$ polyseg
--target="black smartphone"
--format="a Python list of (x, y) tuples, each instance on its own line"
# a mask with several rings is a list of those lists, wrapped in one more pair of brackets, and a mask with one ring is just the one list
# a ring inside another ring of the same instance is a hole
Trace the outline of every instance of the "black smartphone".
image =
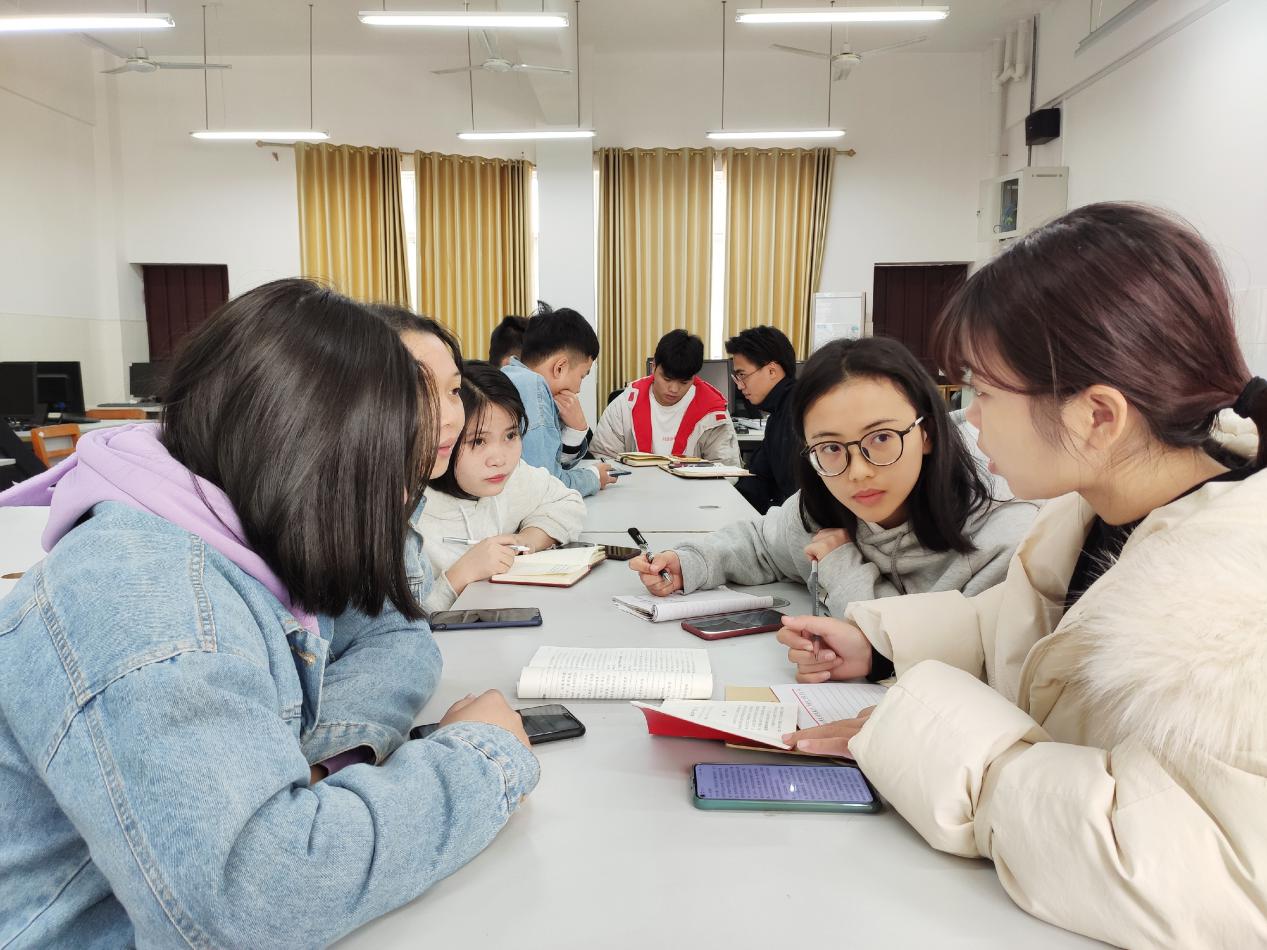
[(705, 640), (714, 640), (773, 631), (781, 628), (784, 615), (778, 611), (770, 609), (759, 609), (744, 612), (692, 619), (681, 623), (683, 629)]
[(478, 609), (439, 611), (432, 613), (429, 619), (432, 630), (451, 630), (512, 627), (540, 626), (542, 622), (540, 611), (536, 608), (496, 608), (494, 609)]
[[(523, 721), (525, 731), (532, 745), (582, 736), (585, 732), (585, 727), (567, 708), (560, 704), (552, 704), (526, 708), (519, 710)], [(439, 722), (415, 726), (408, 735), (412, 739), (424, 738), (440, 728)]]
[(629, 474), (632, 472), (627, 469), (620, 469), (612, 467), (609, 467), (608, 475), (613, 478), (619, 478)]

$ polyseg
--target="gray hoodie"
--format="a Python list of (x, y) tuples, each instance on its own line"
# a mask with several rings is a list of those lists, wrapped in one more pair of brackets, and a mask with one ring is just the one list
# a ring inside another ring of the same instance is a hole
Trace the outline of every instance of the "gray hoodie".
[[(842, 617), (851, 602), (912, 593), (958, 590), (969, 597), (1003, 581), (1014, 549), (1038, 513), (1038, 504), (1029, 501), (1011, 500), (995, 502), (969, 519), (966, 533), (977, 549), (969, 554), (930, 551), (922, 546), (908, 523), (889, 529), (859, 520), (855, 543), (842, 545), (821, 560), (819, 571), (821, 589), (831, 616)], [(808, 583), (810, 563), (802, 551), (814, 535), (805, 529), (799, 515), (800, 491), (778, 507), (774, 507), (758, 520), (735, 524), (674, 548), (680, 559), (685, 593), (727, 584), (757, 585), (781, 581)]]

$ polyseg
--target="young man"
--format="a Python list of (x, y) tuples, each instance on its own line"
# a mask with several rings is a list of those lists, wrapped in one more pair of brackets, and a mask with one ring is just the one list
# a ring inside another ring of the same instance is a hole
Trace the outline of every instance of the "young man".
[(609, 404), (598, 425), (591, 447), (596, 454), (611, 455), (635, 451), (698, 457), (728, 465), (738, 465), (740, 461), (738, 442), (724, 395), (696, 375), (703, 365), (703, 343), (699, 338), (677, 328), (659, 340), (654, 356), (652, 375), (636, 380)]
[(528, 322), (527, 318), (515, 315), (507, 315), (493, 330), (490, 337), (488, 362), (499, 368), (506, 365), (510, 359), (521, 355), (523, 338)]
[(795, 440), (791, 418), (791, 392), (795, 381), (796, 365), (795, 351), (790, 341), (782, 332), (771, 326), (758, 326), (743, 331), (725, 343), (726, 351), (732, 356), (733, 377), (740, 392), (756, 408), (768, 414), (763, 442), (750, 459), (747, 467), (753, 476), (740, 479), (736, 487), (760, 513), (764, 514), (770, 507), (780, 505), (795, 492)]
[(552, 310), (543, 304), (529, 321), (524, 336), (521, 356), (512, 358), (502, 369), (518, 389), (526, 411), (527, 428), (523, 436), (523, 460), (529, 464), (543, 468), (586, 497), (615, 482), (606, 464), (589, 467), (575, 467), (589, 447), (590, 431), (578, 395), (583, 380), (588, 374), (599, 352), (599, 345), (595, 332), (583, 316), (571, 309)]

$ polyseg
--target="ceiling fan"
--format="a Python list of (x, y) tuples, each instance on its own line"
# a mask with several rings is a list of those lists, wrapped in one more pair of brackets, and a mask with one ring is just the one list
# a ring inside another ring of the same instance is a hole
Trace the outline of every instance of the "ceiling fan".
[(100, 71), (106, 74), (118, 74), (131, 72), (140, 73), (151, 73), (163, 69), (203, 70), (208, 69), (232, 69), (230, 64), (174, 62), (157, 60), (149, 57), (144, 47), (137, 47), (133, 56), (122, 52), (88, 34), (81, 34), (89, 41), (124, 61), (122, 65), (114, 68)]
[(431, 71), (438, 75), (472, 72), (483, 70), (494, 73), (548, 73), (569, 75), (574, 71), (572, 67), (543, 66), (520, 63), (513, 63), (501, 55), (495, 38), (486, 30), (479, 30), (477, 33), (486, 52), (486, 59), (481, 63), (465, 67), (456, 67)]
[(853, 51), (849, 44), (845, 44), (839, 53), (832, 54), (779, 44), (772, 44), (772, 48), (791, 53), (815, 58), (821, 60), (830, 61), (833, 81), (845, 80), (853, 68), (862, 63), (864, 56), (870, 56), (922, 42), (928, 39), (927, 34), (900, 42), (863, 51)]

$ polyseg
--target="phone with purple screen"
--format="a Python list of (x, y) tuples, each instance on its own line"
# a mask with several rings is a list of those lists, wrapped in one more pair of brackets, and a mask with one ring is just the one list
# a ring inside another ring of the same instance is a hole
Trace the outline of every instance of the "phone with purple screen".
[(694, 805), (702, 809), (733, 810), (771, 810), (872, 813), (882, 810), (879, 796), (859, 769), (851, 766), (816, 765), (730, 764), (700, 763), (693, 770)]

